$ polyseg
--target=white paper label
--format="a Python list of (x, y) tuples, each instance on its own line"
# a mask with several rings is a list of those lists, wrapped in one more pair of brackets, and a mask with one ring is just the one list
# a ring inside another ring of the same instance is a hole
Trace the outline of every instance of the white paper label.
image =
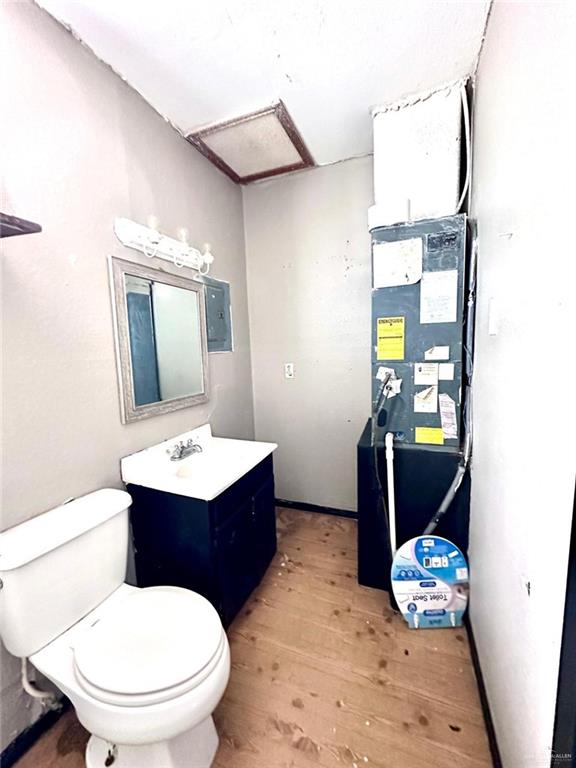
[(425, 357), (424, 355), (426, 361), (432, 361), (449, 360), (450, 354), (449, 350), (449, 346), (435, 346), (425, 351)]
[(385, 380), (388, 374), (390, 374), (390, 378), (394, 378), (396, 374), (393, 368), (389, 368), (384, 366), (379, 366), (376, 374), (376, 378), (381, 381)]
[(388, 400), (396, 395), (400, 394), (402, 382), (402, 379), (391, 379), (386, 386)]
[(390, 377), (386, 385), (387, 399), (390, 399), (397, 395), (401, 392), (402, 379), (397, 378), (395, 369), (383, 366), (379, 366), (376, 376), (378, 380), (383, 382), (390, 373)]
[(439, 367), (438, 363), (430, 362), (424, 363), (416, 363), (414, 367), (414, 384), (422, 386), (436, 386), (438, 382), (438, 371)]
[(443, 393), (438, 396), (439, 403), (441, 422), (443, 434), (445, 439), (458, 438), (456, 414), (456, 406), (454, 400), (447, 394)]
[(451, 381), (454, 380), (454, 363), (440, 363), (438, 370), (438, 376), (439, 380)]
[(414, 399), (414, 413), (437, 413), (438, 404), (438, 386), (431, 386), (415, 394)]
[(382, 242), (373, 244), (373, 258), (374, 288), (388, 287), (415, 284), (422, 278), (422, 254), (423, 250), (421, 237), (393, 242)]
[(447, 271), (431, 272), (423, 272), (420, 289), (420, 323), (424, 324), (433, 323), (444, 323), (455, 322), (457, 318), (457, 301), (458, 273), (456, 269)]

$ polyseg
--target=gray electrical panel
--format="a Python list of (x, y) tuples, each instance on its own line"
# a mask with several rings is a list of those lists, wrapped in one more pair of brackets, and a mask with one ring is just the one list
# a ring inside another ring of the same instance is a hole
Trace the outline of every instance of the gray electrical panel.
[(230, 292), (230, 287), (229, 283), (202, 275), (201, 281), (205, 284), (205, 297), (208, 352), (227, 352), (233, 350)]
[(463, 350), (463, 327), (465, 311), (466, 215), (453, 216), (379, 228), (372, 231), (373, 283), (372, 302), (372, 390), (373, 416), (384, 379), (390, 374), (388, 396), (381, 410), (379, 425), (387, 432), (394, 432), (396, 440), (407, 444), (440, 445), (458, 450), (460, 442)]

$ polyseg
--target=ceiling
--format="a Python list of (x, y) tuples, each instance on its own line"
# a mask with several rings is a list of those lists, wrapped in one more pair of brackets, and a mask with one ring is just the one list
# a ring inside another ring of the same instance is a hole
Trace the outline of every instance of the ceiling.
[(370, 109), (465, 76), (473, 71), (480, 48), (489, 2), (469, 0), (443, 2), (439, 0), (290, 0), (208, 0), (39, 0), (39, 4), (68, 26), (166, 118), (187, 136), (197, 128), (259, 110), (282, 99), (317, 164), (331, 163), (372, 152)]

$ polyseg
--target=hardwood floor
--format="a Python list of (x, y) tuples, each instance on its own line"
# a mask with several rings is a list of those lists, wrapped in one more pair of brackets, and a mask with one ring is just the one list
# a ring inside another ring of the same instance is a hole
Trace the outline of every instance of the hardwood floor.
[[(359, 586), (356, 580), (356, 522), (347, 519), (292, 510), (278, 509), (279, 550), (262, 583), (228, 631), (233, 660), (229, 686), (214, 716), (221, 741), (214, 768), (394, 768), (478, 768), (492, 766), (465, 630), (408, 630), (402, 618), (391, 610), (386, 593)], [(87, 735), (70, 711), (17, 764), (17, 768), (81, 768)]]

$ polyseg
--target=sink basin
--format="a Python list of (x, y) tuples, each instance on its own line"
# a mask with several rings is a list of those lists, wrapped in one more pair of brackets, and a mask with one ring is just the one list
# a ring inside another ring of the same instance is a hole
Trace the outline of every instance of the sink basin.
[[(263, 442), (214, 437), (211, 430), (211, 426), (208, 424), (121, 459), (121, 474), (124, 482), (176, 494), (209, 501), (216, 497), (268, 456), (277, 448), (276, 444)], [(170, 460), (170, 453), (173, 446), (180, 441), (186, 442), (189, 438), (202, 447), (202, 452), (195, 453), (181, 460), (175, 461)]]
[(184, 465), (179, 468), (176, 473), (177, 477), (181, 478), (185, 478), (194, 477), (198, 472), (198, 465), (197, 463), (193, 466), (187, 462), (185, 462)]

